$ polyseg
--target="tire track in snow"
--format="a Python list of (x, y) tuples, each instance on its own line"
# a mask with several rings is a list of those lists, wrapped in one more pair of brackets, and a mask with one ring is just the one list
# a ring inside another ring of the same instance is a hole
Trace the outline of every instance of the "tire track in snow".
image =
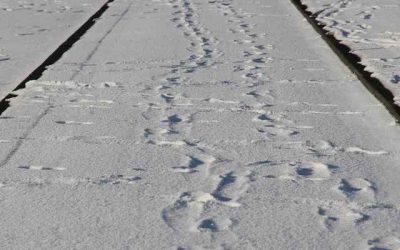
[(74, 80), (75, 78), (80, 72), (84, 67), (91, 59), (96, 53), (102, 44), (103, 42), (115, 28), (121, 21), (129, 11), (131, 8), (134, 2), (132, 1), (125, 9), (120, 15), (117, 19), (112, 25), (105, 33), (97, 42), (93, 49), (90, 52), (83, 62), (80, 63), (79, 68), (76, 72), (76, 73), (71, 76), (70, 79), (70, 80)]

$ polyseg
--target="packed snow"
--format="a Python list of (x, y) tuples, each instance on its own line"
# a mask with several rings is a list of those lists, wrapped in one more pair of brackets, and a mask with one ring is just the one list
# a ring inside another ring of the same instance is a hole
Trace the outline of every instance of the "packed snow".
[(400, 245), (400, 167), (400, 130), (389, 113), (337, 57), (289, 1), (261, 0), (123, 0), (113, 2), (110, 7), (87, 33), (37, 80), (28, 82), (26, 88), (18, 90), (9, 107), (0, 118), (0, 212), (2, 248), (7, 249), (331, 249), (399, 249)]

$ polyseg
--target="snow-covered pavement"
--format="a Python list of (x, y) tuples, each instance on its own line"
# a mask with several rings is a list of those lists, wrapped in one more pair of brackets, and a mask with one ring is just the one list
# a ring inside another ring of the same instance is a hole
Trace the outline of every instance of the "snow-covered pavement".
[(0, 7), (0, 98), (2, 99), (21, 82), (68, 38), (75, 31), (107, 1), (105, 0), (59, 0), (55, 1), (43, 0), (0, 0)]
[(400, 184), (399, 153), (400, 131), (387, 111), (348, 70), (289, 1), (258, 0), (212, 1), (191, 0), (115, 1), (90, 30), (56, 63), (50, 66), (40, 79), (28, 83), (26, 88), (20, 90), (0, 118), (0, 212), (2, 248), (7, 249), (342, 249), (398, 249), (400, 245)]
[(400, 106), (400, 15), (400, 2), (396, 0), (337, 0), (333, 1), (329, 0), (300, 0), (307, 5), (309, 11), (317, 14), (317, 20), (326, 25), (326, 30), (333, 33), (336, 38), (352, 49), (353, 53), (357, 54), (361, 58), (361, 62), (372, 75), (381, 81), (385, 87), (393, 93), (395, 103)]

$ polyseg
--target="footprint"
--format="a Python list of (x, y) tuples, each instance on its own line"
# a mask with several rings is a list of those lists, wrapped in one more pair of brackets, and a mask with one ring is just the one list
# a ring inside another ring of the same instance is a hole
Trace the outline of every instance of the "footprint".
[(252, 53), (247, 51), (243, 51), (243, 56), (245, 57), (249, 57), (253, 55)]
[(227, 206), (232, 207), (238, 207), (242, 205), (238, 201), (241, 197), (242, 194), (246, 192), (249, 186), (249, 181), (250, 181), (249, 177), (251, 174), (251, 172), (247, 172), (239, 175), (232, 171), (224, 175), (219, 176), (217, 179), (219, 181), (217, 186), (215, 190), (210, 194), (219, 202)]
[(320, 217), (323, 225), (330, 231), (332, 231), (339, 227), (345, 227), (357, 225), (366, 221), (369, 219), (369, 216), (360, 212), (356, 206), (352, 205), (337, 203), (331, 202), (327, 204), (319, 207), (318, 208), (318, 214)]
[(161, 136), (165, 134), (172, 134), (176, 133), (176, 132), (170, 129), (160, 128), (155, 129), (147, 128), (145, 128), (143, 134), (144, 138), (147, 139), (153, 136)]
[(244, 78), (248, 78), (253, 80), (257, 80), (265, 76), (265, 74), (260, 72), (256, 73), (247, 73), (242, 76)]
[(161, 121), (164, 122), (165, 122), (169, 124), (169, 126), (172, 126), (183, 121), (177, 114), (175, 114), (170, 116), (169, 116), (165, 119)]
[(209, 174), (209, 170), (211, 166), (214, 162), (218, 160), (218, 159), (212, 156), (208, 155), (197, 155), (195, 156), (186, 156), (185, 161), (185, 163), (181, 166), (171, 168), (176, 172), (185, 173), (203, 172), (207, 177)]
[(299, 132), (288, 128), (286, 126), (280, 125), (265, 125), (263, 128), (259, 129), (257, 129), (258, 132), (263, 133), (263, 134), (266, 138), (270, 140), (275, 139), (281, 140), (282, 139), (287, 139), (294, 135), (299, 134)]
[(254, 90), (252, 91), (251, 91), (245, 94), (246, 95), (253, 96), (254, 98), (258, 98), (264, 96), (258, 92), (259, 91)]
[(311, 142), (313, 141), (307, 141), (306, 144), (307, 147), (309, 151), (310, 151), (314, 154), (319, 157), (324, 156), (330, 156), (334, 155), (338, 152), (339, 148), (335, 146), (332, 142), (323, 140), (318, 140), (320, 141)]
[(264, 58), (260, 57), (259, 58), (255, 58), (251, 60), (252, 62), (261, 64), (265, 64), (266, 62)]
[(271, 117), (273, 116), (266, 114), (261, 114), (259, 115), (252, 120), (255, 121), (259, 121), (263, 122), (264, 121), (268, 121), (273, 122), (274, 120), (275, 119)]
[(206, 163), (203, 161), (193, 156), (187, 156), (186, 162), (181, 166), (171, 168), (176, 172), (183, 173), (191, 173), (198, 172), (197, 168), (202, 165)]
[(270, 50), (274, 49), (274, 46), (272, 44), (269, 44), (265, 45), (256, 45), (252, 47), (253, 50), (257, 50), (259, 51), (266, 50), (266, 49)]
[(172, 103), (173, 99), (174, 101), (174, 96), (170, 94), (161, 94), (160, 97), (167, 103)]
[(251, 120), (254, 122), (274, 122), (283, 121), (284, 119), (283, 115), (270, 112), (264, 111), (265, 110), (261, 110), (257, 113), (259, 114)]
[(181, 77), (167, 77), (166, 79), (167, 83), (171, 84), (172, 85), (177, 85), (179, 84), (181, 79), (179, 78)]
[(198, 225), (198, 230), (201, 231), (203, 231), (218, 232), (219, 230), (217, 223), (212, 219), (206, 219), (202, 221), (201, 222), (199, 226)]
[(209, 218), (203, 219), (198, 222), (197, 230), (201, 232), (209, 232), (213, 233), (222, 231), (227, 230), (229, 230), (233, 223), (231, 219), (227, 218), (216, 217), (213, 217)]
[(183, 192), (180, 196), (173, 204), (167, 207), (162, 210), (161, 216), (164, 221), (168, 226), (177, 231), (183, 232), (188, 231), (198, 231), (196, 223), (199, 219), (200, 216), (203, 211), (206, 204), (215, 200), (211, 194), (202, 192)]
[[(292, 162), (281, 165), (282, 173), (275, 175), (268, 175), (264, 177), (269, 178), (278, 178), (282, 180), (288, 180), (295, 181), (302, 180), (321, 181), (325, 180), (330, 178), (330, 177), (333, 172), (337, 167), (329, 165), (319, 162)], [(272, 165), (280, 165), (280, 163), (275, 163)]]
[(327, 165), (323, 163), (319, 162), (305, 162), (307, 163), (302, 163), (297, 166), (296, 170), (296, 174), (300, 177), (306, 179), (308, 179), (314, 181), (321, 181), (330, 178), (332, 171), (335, 167)]
[(367, 180), (359, 178), (356, 178), (352, 179), (348, 179), (350, 180), (342, 179), (340, 185), (337, 187), (339, 191), (343, 193), (346, 197), (352, 201), (353, 200), (359, 200), (374, 201), (376, 189), (372, 183)]
[(328, 214), (327, 212), (328, 211), (323, 208), (319, 207), (318, 209), (318, 213), (322, 218), (323, 225), (329, 230), (331, 231), (335, 227), (338, 222), (339, 219), (336, 217)]
[(255, 99), (264, 98), (268, 98), (269, 100), (273, 100), (275, 99), (273, 95), (272, 95), (270, 91), (265, 91), (261, 92), (261, 91), (254, 90), (249, 92), (248, 92), (243, 95), (246, 95), (251, 96), (255, 98)]
[(377, 238), (370, 240), (368, 240), (367, 244), (369, 248), (369, 250), (396, 250), (400, 249), (400, 239), (396, 237), (392, 236), (387, 236), (389, 237)]
[[(267, 36), (267, 34), (265, 33), (258, 33), (260, 34), (256, 33), (251, 33), (253, 34), (248, 34), (248, 37), (253, 38), (262, 38)], [(249, 30), (246, 32), (248, 33), (251, 31)]]

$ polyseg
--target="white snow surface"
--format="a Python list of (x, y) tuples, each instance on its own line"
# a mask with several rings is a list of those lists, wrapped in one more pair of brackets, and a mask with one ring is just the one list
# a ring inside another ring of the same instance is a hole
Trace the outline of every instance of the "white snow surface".
[(22, 81), (37, 67), (60, 45), (106, 2), (105, 0), (0, 0), (0, 7), (0, 99), (2, 99), (18, 85)]
[(11, 106), (0, 116), (0, 236), (2, 249), (400, 249), (400, 167), (400, 131), (387, 111), (363, 86), (337, 57), (289, 1), (262, 0), (152, 0), (116, 0), (97, 23), (56, 63), (48, 68), (40, 79), (28, 83), (11, 102)]
[(362, 65), (366, 66), (366, 70), (372, 73), (372, 75), (381, 81), (385, 87), (393, 93), (394, 97), (394, 103), (400, 106), (400, 3), (398, 0), (301, 0), (308, 8), (312, 12), (317, 14), (317, 20), (326, 25), (326, 30), (333, 33), (336, 39), (340, 40), (344, 44), (351, 48), (354, 53), (360, 56)]

